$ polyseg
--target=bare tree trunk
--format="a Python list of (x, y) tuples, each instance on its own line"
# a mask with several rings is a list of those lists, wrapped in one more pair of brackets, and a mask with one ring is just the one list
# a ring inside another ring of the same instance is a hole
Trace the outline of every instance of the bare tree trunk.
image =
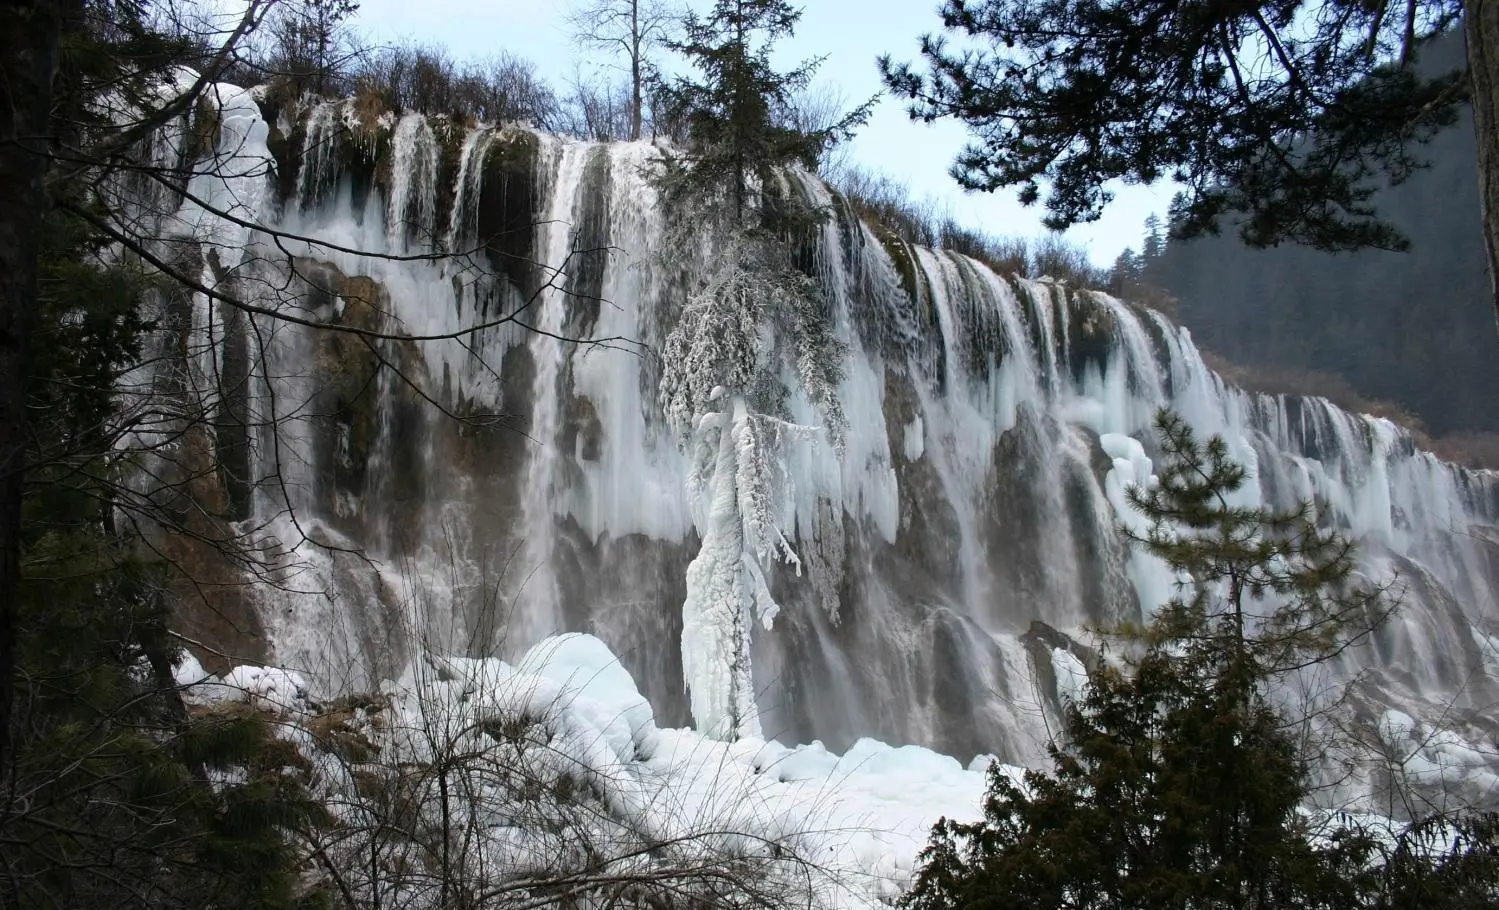
[(641, 138), (642, 128), (642, 91), (639, 56), (634, 56), (632, 60), (632, 75), (633, 89), (631, 117), (630, 141), (636, 141)]
[(630, 141), (640, 140), (642, 129), (642, 66), (643, 40), (639, 18), (639, 0), (631, 0), (631, 61), (632, 91), (631, 130)]
[(1467, 56), (1472, 81), (1473, 115), (1477, 144), (1480, 199), (1485, 244), (1491, 281), (1492, 304), (1499, 323), (1499, 0), (1468, 0), (1465, 7)]
[(44, 183), (48, 161), (52, 91), (63, 21), (72, 5), (68, 0), (0, 0), (0, 780), (9, 775), (16, 664), (17, 594), (20, 575), (21, 498), (28, 437), (25, 395), (33, 327), (37, 310), (39, 235), (47, 200)]

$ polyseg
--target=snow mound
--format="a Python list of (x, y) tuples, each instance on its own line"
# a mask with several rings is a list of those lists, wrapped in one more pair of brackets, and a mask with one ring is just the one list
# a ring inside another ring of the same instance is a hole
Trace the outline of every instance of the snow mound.
[(288, 708), (306, 702), (309, 692), (308, 682), (302, 675), (293, 671), (272, 667), (242, 666), (231, 670), (223, 679), (224, 686), (241, 694), (242, 700), (274, 707)]
[(184, 652), (172, 672), (187, 704), (200, 705), (225, 702), (247, 702), (258, 707), (285, 712), (304, 711), (309, 707), (310, 687), (306, 678), (300, 673), (282, 668), (250, 665), (235, 667), (221, 678), (208, 672), (190, 652)]

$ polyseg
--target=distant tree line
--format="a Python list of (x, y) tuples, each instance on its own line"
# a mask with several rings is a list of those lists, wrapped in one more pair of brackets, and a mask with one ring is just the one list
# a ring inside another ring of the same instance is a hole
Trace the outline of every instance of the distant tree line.
[[(1471, 130), (1461, 127), (1441, 132), (1421, 152), (1429, 165), (1400, 185), (1383, 188), (1372, 202), (1412, 243), (1407, 254), (1375, 249), (1330, 254), (1302, 246), (1252, 249), (1231, 234), (1186, 240), (1173, 238), (1175, 225), (1156, 219), (1148, 223), (1139, 253), (1128, 249), (1115, 264), (1110, 285), (1124, 296), (1166, 309), (1192, 332), (1199, 345), (1239, 367), (1237, 379), (1277, 392), (1301, 391), (1333, 398), (1341, 404), (1369, 411), (1376, 401), (1397, 406), (1389, 413), (1436, 437), (1460, 437), (1459, 458), (1492, 449), (1474, 434), (1499, 432), (1499, 410), (1494, 409), (1492, 391), (1499, 382), (1499, 358), (1494, 355), (1491, 316), (1482, 305), (1489, 292), (1475, 181), (1475, 146)], [(1450, 35), (1427, 50), (1432, 66), (1440, 68), (1461, 55), (1461, 43)]]
[[(581, 66), (559, 84), (543, 77), (532, 60), (506, 50), (478, 59), (459, 59), (443, 46), (412, 41), (376, 45), (357, 30), (358, 0), (307, 0), (271, 4), (265, 24), (237, 46), (219, 78), (246, 87), (269, 84), (286, 97), (368, 97), (387, 110), (451, 116), (482, 122), (524, 122), (551, 133), (598, 141), (633, 140), (658, 136), (686, 139), (686, 125), (666, 111), (661, 92), (668, 87), (653, 59), (656, 52), (670, 48), (683, 20), (683, 10), (664, 0), (580, 0), (564, 16), (579, 44), (602, 54), (609, 63), (586, 72)], [(780, 126), (812, 133), (838, 123), (849, 107), (835, 89), (826, 85), (805, 85), (774, 100), (770, 114)], [(204, 53), (215, 28), (200, 14), (158, 14), (157, 26), (190, 42), (197, 39)]]
[[(285, 97), (367, 97), (387, 110), (452, 116), (484, 122), (526, 122), (551, 132), (604, 141), (638, 137), (629, 100), (629, 87), (608, 77), (578, 75), (560, 87), (542, 78), (533, 62), (505, 50), (475, 61), (457, 59), (441, 45), (406, 42), (387, 45), (370, 44), (354, 27), (359, 5), (351, 0), (311, 0), (305, 3), (284, 3), (273, 6), (265, 26), (235, 49), (233, 63), (223, 71), (222, 80), (245, 86), (268, 84)], [(176, 27), (191, 34), (193, 23), (175, 22)]]

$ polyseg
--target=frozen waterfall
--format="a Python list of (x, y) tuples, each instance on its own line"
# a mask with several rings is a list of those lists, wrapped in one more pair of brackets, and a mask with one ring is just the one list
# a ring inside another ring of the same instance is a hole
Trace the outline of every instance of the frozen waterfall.
[[(353, 102), (278, 109), (230, 89), (210, 154), (237, 162), (224, 179), (193, 178), (175, 221), (199, 240), (206, 280), (301, 321), (230, 312), (199, 297), (161, 303), (203, 354), (189, 368), (206, 385), (242, 359), (246, 378), (218, 407), (256, 418), (216, 423), (218, 451), (248, 453), (228, 478), (245, 491), (230, 519), (268, 544), (278, 584), (257, 586), (249, 608), (272, 660), (333, 686), (361, 687), (394, 673), (419, 649), (470, 657), (515, 656), (554, 632), (592, 632), (617, 653), (666, 726), (688, 723), (680, 644), (686, 567), (698, 548), (684, 485), (688, 464), (656, 405), (657, 352), (702, 264), (691, 249), (667, 250), (647, 171), (654, 152), (649, 144), (584, 144), (508, 127), (361, 111)], [(1057, 666), (1081, 666), (1087, 627), (1111, 623), (1157, 603), (1173, 581), (1120, 544), (1120, 491), (1151, 455), (1150, 418), (1161, 404), (1177, 409), (1203, 434), (1220, 433), (1253, 474), (1243, 496), (1281, 504), (1315, 497), (1324, 517), (1358, 538), (1369, 577), (1399, 579), (1407, 604), (1377, 637), (1343, 660), (1363, 671), (1371, 704), (1476, 708), (1498, 697), (1499, 476), (1443, 464), (1388, 421), (1345, 413), (1322, 400), (1256, 395), (1228, 386), (1205, 366), (1189, 335), (1153, 311), (1053, 282), (1009, 279), (962, 255), (911, 247), (859, 221), (814, 178), (800, 186), (834, 214), (805, 244), (848, 352), (840, 398), (850, 424), (843, 448), (804, 446), (787, 453), (778, 525), (793, 529), (805, 571), (765, 566), (780, 613), (773, 631), (754, 633), (754, 687), (765, 736), (844, 748), (862, 736), (1023, 763), (1040, 756), (1058, 700)], [(815, 411), (788, 375), (781, 398), (787, 420), (815, 425)], [(280, 231), (231, 230), (209, 211), (231, 206), (243, 221)]]

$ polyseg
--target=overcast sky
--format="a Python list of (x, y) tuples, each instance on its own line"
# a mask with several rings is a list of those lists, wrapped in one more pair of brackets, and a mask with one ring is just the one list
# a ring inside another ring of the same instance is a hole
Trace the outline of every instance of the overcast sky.
[[(378, 42), (413, 41), (445, 45), (457, 58), (479, 58), (505, 50), (530, 59), (550, 82), (563, 83), (581, 66), (597, 65), (599, 53), (577, 51), (564, 15), (575, 0), (362, 0), (357, 25), (366, 36)], [(990, 194), (963, 193), (946, 171), (965, 140), (965, 130), (954, 121), (928, 125), (910, 122), (900, 102), (885, 97), (852, 144), (852, 157), (860, 165), (891, 175), (909, 186), (915, 198), (932, 197), (952, 211), (960, 223), (996, 234), (1038, 236), (1044, 233), (1039, 207), (1023, 208), (1009, 189)], [(804, 57), (826, 55), (816, 81), (834, 84), (853, 102), (872, 96), (882, 89), (874, 59), (885, 52), (899, 59), (915, 59), (919, 35), (939, 28), (936, 0), (805, 0), (797, 34), (778, 48), (776, 57), (789, 65)], [(1121, 187), (1101, 222), (1068, 230), (1067, 239), (1086, 248), (1097, 265), (1109, 265), (1125, 246), (1138, 247), (1146, 215), (1166, 209), (1172, 190), (1160, 184), (1156, 188)]]

